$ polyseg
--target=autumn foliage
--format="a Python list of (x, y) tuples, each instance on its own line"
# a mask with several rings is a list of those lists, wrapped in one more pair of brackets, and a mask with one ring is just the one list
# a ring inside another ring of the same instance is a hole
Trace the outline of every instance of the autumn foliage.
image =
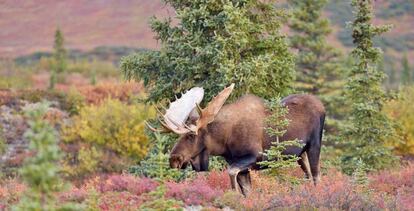
[[(73, 187), (58, 194), (60, 202), (74, 202), (79, 203), (89, 208), (96, 207), (101, 210), (122, 210), (139, 209), (142, 204), (151, 200), (150, 194), (162, 184), (166, 189), (164, 193), (165, 199), (172, 199), (183, 202), (183, 206), (200, 206), (213, 209), (228, 207), (237, 210), (289, 209), (356, 210), (409, 210), (414, 208), (414, 165), (411, 163), (397, 169), (383, 171), (368, 176), (369, 183), (368, 187), (364, 188), (353, 182), (352, 176), (345, 175), (335, 169), (331, 169), (323, 176), (320, 184), (315, 187), (310, 181), (304, 181), (297, 185), (278, 181), (259, 172), (252, 172), (253, 185), (254, 189), (253, 193), (246, 198), (236, 193), (231, 191), (227, 173), (214, 171), (207, 173), (201, 173), (180, 183), (169, 181), (165, 183), (146, 178), (142, 178), (129, 175), (119, 175), (97, 176), (86, 181), (78, 187)], [(0, 208), (9, 206), (18, 202), (22, 192), (26, 187), (15, 180), (9, 180), (3, 182), (0, 188)]]

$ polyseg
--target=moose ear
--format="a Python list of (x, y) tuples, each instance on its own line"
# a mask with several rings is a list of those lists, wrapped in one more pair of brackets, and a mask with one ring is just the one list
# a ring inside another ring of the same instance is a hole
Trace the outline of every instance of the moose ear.
[(223, 90), (215, 97), (208, 103), (207, 107), (201, 110), (201, 118), (197, 120), (197, 129), (201, 128), (206, 126), (213, 121), (214, 121), (215, 117), (218, 113), (224, 104), (227, 99), (230, 95), (234, 88), (234, 83), (228, 87)]

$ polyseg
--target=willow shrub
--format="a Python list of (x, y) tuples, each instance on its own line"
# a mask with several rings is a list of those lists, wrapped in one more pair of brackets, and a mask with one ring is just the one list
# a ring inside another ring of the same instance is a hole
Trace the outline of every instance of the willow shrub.
[(78, 170), (83, 171), (77, 173), (80, 174), (100, 168), (111, 172), (111, 168), (107, 165), (110, 163), (121, 165), (123, 158), (135, 161), (139, 161), (146, 155), (149, 145), (148, 137), (144, 133), (145, 126), (144, 120), (154, 116), (154, 112), (152, 108), (141, 104), (133, 105), (129, 105), (113, 99), (106, 99), (102, 104), (85, 106), (80, 109), (78, 115), (73, 117), (72, 122), (63, 127), (62, 131), (63, 135), (63, 139), (67, 145), (77, 145), (74, 147), (66, 147), (70, 149), (76, 148), (68, 154), (67, 164), (78, 166), (79, 168), (68, 169), (68, 172), (74, 173)]
[(394, 147), (395, 151), (399, 154), (404, 155), (414, 155), (414, 107), (411, 102), (414, 102), (414, 86), (407, 87), (403, 88), (400, 94), (400, 98), (392, 101), (386, 104), (384, 110), (388, 117), (396, 121), (399, 126), (397, 130), (398, 135), (403, 139), (400, 140), (391, 139), (386, 143)]

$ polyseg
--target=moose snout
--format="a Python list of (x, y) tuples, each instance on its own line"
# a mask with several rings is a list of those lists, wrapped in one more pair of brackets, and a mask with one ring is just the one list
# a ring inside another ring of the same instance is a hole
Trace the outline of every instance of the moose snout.
[(177, 154), (174, 154), (170, 155), (169, 161), (170, 165), (171, 168), (175, 168), (179, 169), (183, 166), (184, 162), (184, 157), (181, 155)]

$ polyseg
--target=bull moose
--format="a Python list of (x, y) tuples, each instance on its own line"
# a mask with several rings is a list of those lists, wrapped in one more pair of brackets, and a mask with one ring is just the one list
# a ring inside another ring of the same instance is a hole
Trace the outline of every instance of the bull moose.
[[(266, 107), (263, 99), (253, 95), (245, 95), (232, 104), (223, 105), (234, 88), (234, 83), (220, 92), (203, 110), (199, 105), (203, 98), (204, 92), (202, 88), (196, 87), (183, 94), (180, 98), (173, 102), (159, 120), (165, 129), (181, 135), (170, 154), (170, 167), (175, 168), (181, 168), (188, 163), (193, 163), (195, 170), (206, 170), (208, 166), (208, 156), (223, 156), (229, 165), (228, 170), (232, 188), (245, 195), (250, 191), (251, 183), (249, 169), (261, 169), (257, 162), (264, 160), (262, 152), (269, 148), (276, 141), (276, 137), (269, 136), (265, 130), (267, 126), (264, 120), (270, 113)], [(302, 147), (288, 147), (284, 153), (303, 157), (297, 161), (307, 177), (312, 177), (315, 185), (318, 181), (320, 168), (319, 163), (322, 134), (325, 116), (325, 108), (319, 99), (311, 95), (299, 94), (287, 96), (281, 103), (289, 109), (286, 118), (290, 120), (286, 133), (281, 137), (279, 137), (279, 141), (298, 139), (303, 143)], [(156, 129), (148, 125), (152, 130)]]

